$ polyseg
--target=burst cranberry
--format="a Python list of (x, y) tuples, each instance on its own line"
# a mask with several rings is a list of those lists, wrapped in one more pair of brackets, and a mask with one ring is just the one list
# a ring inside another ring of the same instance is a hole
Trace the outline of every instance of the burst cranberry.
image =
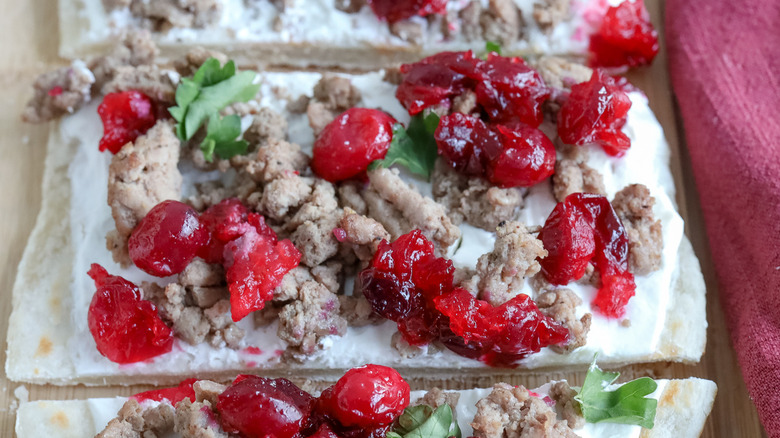
[(135, 141), (137, 137), (149, 130), (156, 122), (152, 100), (141, 92), (134, 90), (107, 94), (98, 108), (98, 113), (103, 123), (104, 132), (99, 144), (99, 151), (108, 150), (115, 154), (127, 143)]
[(602, 283), (593, 304), (603, 314), (610, 317), (621, 317), (625, 311), (625, 305), (634, 294), (636, 288), (633, 275), (628, 272), (628, 236), (626, 231), (608, 200), (603, 196), (590, 194), (574, 193), (557, 205), (545, 223), (539, 237), (549, 255), (540, 261), (544, 275), (550, 283), (562, 285), (581, 278), (584, 274), (588, 264), (592, 263), (599, 272)]
[(441, 104), (448, 106), (450, 103), (448, 99), (462, 93), (468, 88), (473, 88), (476, 78), (482, 79), (482, 74), (478, 66), (482, 61), (474, 57), (471, 51), (464, 52), (443, 52), (424, 59), (416, 63), (402, 65), (400, 70), (404, 77), (396, 92), (396, 97), (411, 115), (416, 115), (424, 109)]
[(111, 361), (118, 363), (132, 363), (146, 360), (168, 352), (173, 348), (173, 332), (160, 318), (154, 304), (141, 298), (141, 293), (135, 285), (121, 277), (109, 275), (100, 265), (92, 264), (88, 274), (95, 282), (97, 290), (93, 297), (88, 310), (88, 326), (100, 353)]
[(504, 57), (491, 53), (485, 62), (480, 64), (484, 74), (484, 79), (479, 82), (476, 88), (477, 100), (493, 123), (505, 123), (519, 121), (537, 128), (543, 120), (542, 105), (549, 97), (552, 92), (547, 88), (538, 72), (527, 66), (521, 58), (514, 58)]
[(403, 411), (409, 405), (410, 395), (410, 387), (396, 370), (388, 367), (377, 365), (365, 365), (348, 371), (330, 388), (323, 392), (320, 405), (343, 426), (349, 427), (372, 428), (391, 424)]
[(414, 16), (425, 16), (433, 14), (444, 14), (446, 11), (447, 0), (367, 0), (376, 16), (391, 23), (408, 19)]
[(383, 317), (396, 322), (405, 340), (413, 345), (423, 345), (435, 338), (439, 315), (430, 303), (431, 298), (451, 290), (454, 272), (454, 268), (451, 261), (435, 257), (433, 244), (424, 237), (421, 231), (415, 230), (400, 237), (391, 244), (381, 242), (370, 266), (361, 272), (359, 276), (361, 290), (372, 306), (373, 310)]
[(209, 233), (209, 242), (198, 252), (198, 256), (202, 258), (209, 263), (223, 263), (224, 259), (223, 253), (225, 244), (237, 238), (245, 232), (247, 228), (247, 219), (249, 212), (246, 206), (237, 198), (230, 198), (210, 207), (201, 214), (200, 219), (201, 223), (205, 226)]
[(208, 230), (199, 222), (198, 213), (191, 207), (178, 201), (169, 200), (164, 201), (152, 208), (133, 231), (128, 241), (129, 254), (135, 265), (151, 275), (163, 277), (179, 273), (185, 268), (197, 254), (209, 241)]
[(487, 125), (477, 117), (458, 113), (454, 113), (442, 118), (434, 136), (441, 156), (454, 168), (465, 175), (486, 177), (491, 183), (502, 187), (531, 186), (540, 182), (553, 174), (556, 155), (552, 142), (538, 129), (515, 121), (509, 125)]
[(657, 54), (659, 49), (658, 34), (650, 21), (650, 17), (643, 0), (625, 0), (620, 5), (609, 7), (597, 32), (590, 37), (589, 50), (591, 54), (590, 65), (598, 67), (632, 67), (644, 65), (649, 65)]
[(301, 254), (289, 240), (278, 241), (274, 232), (266, 226), (261, 215), (250, 213), (246, 220), (253, 226), (248, 227), (241, 236), (226, 244), (224, 248), (224, 256), (231, 307), (231, 314), (234, 321), (239, 321), (252, 312), (263, 308), (265, 303), (272, 298), (273, 291), (280, 283), (284, 275), (299, 264)]
[(311, 167), (316, 174), (329, 181), (336, 182), (354, 177), (365, 172), (372, 161), (383, 158), (386, 154), (392, 139), (392, 127), (396, 122), (394, 118), (379, 110), (363, 108), (351, 108), (340, 115), (332, 122), (325, 127), (314, 143)]
[(553, 174), (556, 158), (556, 152), (554, 146), (547, 136), (538, 129), (527, 125), (516, 124), (512, 126), (496, 125), (495, 128), (501, 141), (502, 146), (498, 155), (490, 161), (487, 171), (487, 179), (493, 184), (504, 188), (521, 186), (528, 187), (537, 184)]
[(453, 334), (462, 339), (444, 339), (444, 344), (458, 353), (478, 358), (492, 366), (515, 366), (519, 360), (547, 346), (565, 343), (569, 337), (568, 330), (550, 318), (541, 313), (531, 298), (523, 294), (518, 295), (500, 306), (494, 307), (485, 301), (477, 299), (464, 289), (458, 288), (451, 293), (435, 298), (436, 306), (449, 320), (449, 327)]
[(625, 125), (627, 114), (632, 104), (625, 90), (627, 85), (599, 70), (595, 70), (588, 82), (580, 83), (573, 86), (569, 98), (562, 106), (558, 116), (558, 133), (562, 141), (568, 144), (581, 145), (592, 143), (598, 143), (608, 154), (621, 157), (630, 146), (630, 140), (620, 129)]
[(244, 378), (227, 388), (218, 398), (216, 406), (222, 426), (226, 432), (238, 434), (243, 437), (252, 438), (263, 438), (271, 436), (278, 438), (291, 438), (300, 436), (300, 432), (309, 417), (313, 400), (311, 396), (286, 379), (270, 379), (257, 376), (244, 376)]
[(168, 400), (170, 404), (174, 406), (179, 402), (189, 397), (190, 401), (196, 401), (193, 385), (198, 379), (193, 378), (182, 381), (177, 387), (166, 388), (141, 392), (130, 397), (138, 402), (142, 402), (146, 400), (151, 400), (160, 402), (164, 400)]
[(487, 124), (475, 116), (466, 115), (461, 113), (454, 113), (442, 117), (434, 135), (438, 148), (439, 154), (454, 168), (461, 173), (470, 176), (484, 176), (489, 162), (493, 157), (497, 156), (501, 147), (499, 138), (495, 131), (489, 128)]

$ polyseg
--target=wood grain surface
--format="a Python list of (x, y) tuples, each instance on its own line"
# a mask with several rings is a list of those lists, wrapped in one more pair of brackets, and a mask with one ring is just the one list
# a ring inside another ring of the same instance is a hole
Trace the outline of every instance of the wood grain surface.
[[(30, 93), (30, 86), (36, 75), (49, 67), (64, 62), (57, 57), (58, 38), (56, 0), (34, 0), (22, 1), (0, 0), (0, 85), (2, 104), (0, 108), (0, 186), (3, 192), (0, 198), (0, 290), (3, 294), (0, 300), (0, 339), (5, 339), (8, 317), (11, 311), (11, 291), (18, 263), (28, 236), (33, 226), (41, 201), (41, 182), (47, 132), (46, 126), (22, 124), (19, 115)], [(708, 315), (709, 325), (707, 351), (701, 363), (696, 365), (666, 364), (637, 365), (623, 369), (624, 377), (649, 376), (660, 378), (680, 378), (695, 376), (714, 380), (718, 385), (718, 396), (704, 432), (703, 437), (757, 437), (766, 436), (758, 420), (755, 409), (746, 391), (728, 335), (718, 297), (716, 281), (697, 197), (682, 134), (682, 124), (678, 118), (666, 68), (666, 59), (662, 43), (662, 52), (651, 68), (631, 74), (631, 80), (648, 94), (652, 107), (664, 128), (672, 149), (673, 173), (676, 179), (681, 213), (686, 220), (686, 229), (701, 262), (708, 289)], [(548, 373), (543, 375), (531, 374), (464, 380), (462, 376), (444, 376), (436, 381), (412, 381), (413, 386), (420, 388), (432, 384), (448, 387), (489, 386), (495, 381), (506, 380), (534, 387), (552, 378), (567, 378), (575, 384), (582, 384), (583, 373)], [(103, 387), (99, 388), (39, 386), (27, 386), (30, 399), (67, 399), (132, 394), (147, 387)], [(3, 373), (0, 377), (0, 437), (14, 437), (14, 406), (19, 402), (13, 394), (19, 384), (8, 381)], [(654, 21), (661, 30), (663, 1), (646, 0)], [(5, 364), (5, 350), (0, 357)]]

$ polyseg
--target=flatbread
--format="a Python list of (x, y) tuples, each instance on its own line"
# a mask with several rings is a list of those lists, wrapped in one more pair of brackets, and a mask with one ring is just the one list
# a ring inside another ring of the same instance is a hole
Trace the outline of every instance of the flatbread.
[[(147, 383), (156, 384), (174, 384), (184, 376), (195, 374), (202, 378), (223, 380), (238, 373), (261, 369), (268, 375), (305, 376), (317, 379), (332, 379), (341, 375), (344, 369), (368, 362), (383, 363), (396, 368), (408, 377), (439, 377), (443, 375), (495, 375), (497, 371), (476, 361), (442, 363), (428, 355), (390, 363), (386, 355), (355, 357), (355, 362), (343, 367), (332, 367), (322, 358), (328, 354), (327, 350), (320, 356), (303, 364), (279, 362), (268, 365), (227, 366), (202, 360), (197, 363), (182, 361), (154, 371), (142, 369), (131, 375), (119, 373), (119, 369), (91, 373), (80, 371), (71, 354), (70, 341), (77, 333), (71, 314), (71, 288), (74, 253), (71, 240), (69, 211), (71, 207), (68, 168), (80, 145), (65, 141), (58, 123), (53, 124), (49, 140), (43, 185), (43, 205), (20, 264), (13, 292), (13, 312), (9, 321), (7, 372), (8, 378), (15, 381), (64, 385), (78, 383), (94, 385)], [(676, 265), (660, 343), (656, 351), (617, 358), (603, 355), (599, 359), (600, 364), (612, 366), (644, 362), (667, 361), (693, 363), (699, 360), (704, 351), (706, 336), (705, 286), (698, 262), (687, 239), (683, 236)], [(566, 368), (582, 368), (593, 360), (592, 354), (572, 354), (568, 355), (551, 355), (533, 364), (535, 371)], [(388, 334), (394, 333), (394, 324), (388, 323)], [(431, 360), (439, 366), (431, 367)], [(81, 336), (91, 336), (85, 332)]]
[[(485, 42), (482, 38), (467, 40), (461, 35), (446, 39), (434, 24), (419, 44), (407, 42), (391, 34), (387, 23), (379, 21), (366, 5), (357, 19), (336, 9), (331, 0), (296, 0), (292, 12), (280, 13), (289, 17), (289, 27), (280, 19), (281, 32), (270, 30), (275, 24), (267, 15), (274, 16), (279, 13), (270, 3), (263, 5), (261, 17), (252, 19), (262, 23), (267, 32), (258, 35), (229, 26), (222, 21), (204, 29), (186, 28), (154, 33), (153, 37), (160, 49), (162, 58), (178, 59), (195, 45), (221, 51), (240, 64), (254, 65), (258, 60), (268, 65), (311, 66), (349, 68), (368, 70), (411, 62), (441, 51), (484, 50)], [(128, 14), (107, 12), (101, 0), (59, 0), (60, 20), (60, 55), (67, 59), (82, 58), (106, 53), (124, 26), (132, 22)], [(521, 38), (516, 42), (503, 48), (503, 54), (512, 56), (553, 55), (577, 55), (583, 58), (587, 47), (586, 27), (591, 25), (583, 18), (589, 1), (578, 2), (582, 11), (574, 12), (551, 32), (542, 31), (533, 17), (533, 4), (544, 2), (532, 0), (515, 0), (520, 7), (524, 23)], [(297, 23), (302, 19), (303, 11), (309, 13), (317, 21)], [(323, 27), (312, 35), (301, 30), (313, 25)], [(243, 13), (230, 12), (231, 16), (252, 16), (248, 10)], [(242, 2), (226, 1), (235, 5)]]
[[(44, 436), (62, 438), (95, 436), (116, 414), (127, 398), (118, 397), (109, 399), (54, 401), (35, 401), (21, 404), (17, 413), (16, 432), (18, 438), (35, 438)], [(642, 429), (640, 437), (645, 438), (694, 438), (700, 435), (713, 404), (717, 390), (716, 384), (711, 381), (695, 378), (682, 380), (669, 380), (659, 398), (654, 428), (650, 430)], [(474, 407), (458, 406), (458, 414), (461, 428), (466, 436), (470, 436), (470, 427), (466, 424), (473, 417)], [(471, 415), (462, 415), (469, 410)], [(472, 391), (461, 391), (467, 393)]]

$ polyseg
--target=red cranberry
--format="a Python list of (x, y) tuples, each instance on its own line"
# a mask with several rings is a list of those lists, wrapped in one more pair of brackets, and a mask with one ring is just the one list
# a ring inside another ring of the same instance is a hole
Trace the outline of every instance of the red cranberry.
[(488, 125), (477, 117), (458, 113), (454, 113), (442, 118), (434, 135), (441, 156), (454, 168), (465, 175), (486, 177), (491, 183), (502, 187), (531, 186), (540, 182), (553, 174), (556, 155), (554, 146), (544, 133), (533, 127), (517, 122), (506, 125), (496, 124)]
[(530, 187), (542, 181), (553, 174), (556, 158), (556, 151), (553, 144), (545, 134), (538, 129), (527, 125), (518, 124), (512, 126), (496, 125), (495, 128), (501, 141), (501, 149), (498, 155), (490, 161), (487, 171), (487, 179), (493, 184), (505, 188), (521, 186)]
[(168, 200), (158, 204), (150, 210), (133, 231), (128, 241), (129, 254), (135, 265), (151, 275), (163, 277), (179, 273), (185, 268), (197, 254), (209, 241), (208, 230), (199, 222), (198, 213), (191, 207), (178, 201)]
[(580, 193), (574, 193), (557, 205), (545, 223), (539, 237), (549, 255), (540, 261), (544, 275), (553, 284), (567, 284), (582, 277), (590, 262), (599, 272), (602, 283), (593, 304), (603, 314), (610, 317), (621, 317), (625, 311), (625, 305), (634, 294), (636, 287), (633, 276), (628, 271), (628, 236), (626, 231), (608, 200), (604, 196)]
[(491, 121), (495, 123), (506, 123), (518, 121), (537, 128), (543, 120), (542, 104), (550, 97), (551, 91), (547, 88), (538, 72), (527, 66), (521, 58), (512, 58), (504, 57), (491, 53), (485, 62), (480, 64), (484, 74), (484, 80), (480, 81), (476, 87), (477, 103), (481, 105)]
[(358, 176), (367, 170), (369, 164), (374, 160), (384, 158), (392, 140), (392, 127), (396, 122), (394, 118), (379, 110), (363, 108), (351, 108), (337, 117), (334, 121), (326, 126), (314, 143), (311, 167), (316, 174), (329, 181), (336, 182)]
[(88, 274), (95, 282), (97, 290), (93, 297), (88, 310), (88, 326), (100, 353), (111, 361), (118, 363), (132, 363), (146, 360), (168, 352), (173, 348), (173, 332), (162, 320), (157, 313), (156, 307), (151, 302), (142, 299), (140, 290), (132, 283), (121, 277), (109, 275), (100, 265), (92, 264)]
[(454, 268), (451, 261), (435, 257), (433, 244), (425, 238), (420, 230), (415, 230), (400, 237), (391, 244), (381, 242), (370, 266), (361, 272), (359, 276), (360, 284), (359, 288), (372, 306), (373, 310), (381, 316), (397, 323), (400, 330), (406, 341), (413, 345), (423, 345), (435, 338), (438, 324), (438, 313), (429, 302), (434, 297), (451, 290), (454, 272)]
[(301, 254), (289, 240), (278, 241), (274, 232), (266, 226), (261, 215), (250, 213), (247, 220), (250, 225), (241, 236), (226, 244), (224, 248), (224, 257), (231, 304), (231, 314), (234, 321), (239, 321), (252, 312), (263, 308), (265, 303), (272, 298), (274, 289), (279, 285), (284, 275), (299, 264)]
[(388, 367), (377, 365), (365, 365), (348, 371), (330, 388), (323, 392), (320, 405), (342, 425), (348, 427), (373, 428), (391, 424), (403, 411), (409, 405), (410, 395), (410, 387), (396, 370)]
[(608, 154), (621, 157), (630, 146), (630, 140), (620, 129), (625, 125), (627, 115), (631, 106), (631, 102), (626, 92), (626, 83), (616, 79), (599, 70), (595, 70), (588, 82), (573, 85), (569, 98), (562, 106), (558, 115), (558, 133), (562, 141), (568, 144), (581, 145), (592, 143), (598, 143)]
[(310, 414), (313, 398), (286, 379), (270, 379), (257, 376), (247, 376), (227, 388), (218, 398), (216, 406), (222, 426), (226, 432), (238, 434), (243, 437), (252, 438), (263, 438), (271, 436), (278, 438), (289, 438), (298, 437)]
[(152, 100), (141, 92), (134, 90), (107, 94), (98, 108), (98, 113), (103, 123), (104, 132), (99, 144), (99, 151), (108, 150), (115, 154), (127, 143), (135, 141), (137, 137), (147, 132), (156, 122)]
[(225, 244), (235, 239), (244, 233), (247, 228), (247, 219), (249, 211), (239, 199), (235, 198), (230, 198), (224, 200), (217, 204), (210, 207), (203, 212), (200, 217), (201, 223), (205, 226), (208, 231), (210, 236), (209, 243), (198, 252), (198, 256), (202, 258), (209, 263), (223, 263), (224, 259), (223, 253)]
[(470, 176), (484, 176), (489, 162), (493, 157), (497, 156), (501, 147), (500, 140), (495, 131), (489, 128), (487, 124), (475, 116), (466, 115), (461, 113), (454, 113), (442, 117), (434, 135), (438, 148), (439, 154), (454, 168), (461, 173)]
[(176, 387), (167, 388), (145, 391), (134, 395), (130, 397), (138, 402), (142, 402), (146, 400), (151, 400), (160, 402), (164, 400), (168, 400), (170, 404), (174, 406), (179, 402), (189, 397), (190, 401), (195, 401), (195, 395), (193, 385), (199, 379), (191, 378), (183, 381)]
[(464, 92), (468, 87), (473, 89), (475, 78), (482, 78), (482, 73), (478, 67), (482, 61), (474, 57), (471, 51), (465, 52), (443, 52), (424, 59), (414, 64), (405, 64), (401, 66), (400, 70), (404, 77), (396, 92), (396, 97), (412, 116), (426, 108), (443, 104), (450, 106), (449, 99)]
[(569, 337), (568, 330), (550, 318), (541, 313), (531, 298), (521, 293), (497, 308), (485, 301), (477, 299), (464, 289), (459, 288), (448, 294), (435, 298), (436, 307), (449, 319), (449, 325), (452, 335), (443, 338), (443, 344), (457, 353), (469, 357), (478, 358), (492, 366), (513, 367), (521, 359), (539, 351), (544, 347), (565, 343)]
[(625, 0), (620, 5), (611, 7), (607, 10), (604, 19), (597, 32), (591, 36), (589, 48), (591, 54), (590, 65), (597, 67), (632, 67), (650, 64), (659, 51), (658, 34), (650, 21), (650, 17), (643, 0)]
[(376, 16), (391, 23), (408, 19), (414, 16), (425, 16), (433, 14), (442, 14), (446, 13), (447, 0), (367, 0)]

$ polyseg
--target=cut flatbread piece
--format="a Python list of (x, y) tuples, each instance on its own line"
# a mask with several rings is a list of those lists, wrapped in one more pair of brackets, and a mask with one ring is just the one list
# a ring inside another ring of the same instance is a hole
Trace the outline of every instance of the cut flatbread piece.
[[(718, 390), (714, 382), (696, 378), (689, 378), (684, 380), (657, 380), (658, 389), (648, 397), (658, 400), (654, 428), (645, 430), (639, 426), (613, 423), (587, 423), (582, 427), (573, 431), (581, 437), (640, 438), (694, 438), (700, 436)], [(57, 401), (36, 401), (21, 404), (17, 413), (16, 432), (18, 438), (29, 438), (45, 436), (54, 438), (77, 437), (91, 437), (102, 431), (108, 422), (115, 417), (127, 398), (118, 397), (81, 400)], [(460, 395), (456, 408), (456, 415), (463, 436), (474, 436), (470, 422), (476, 414), (476, 402), (489, 394), (491, 389), (456, 390)], [(550, 388), (549, 383), (532, 391), (542, 396), (546, 395)], [(426, 391), (412, 391), (412, 402), (422, 397)]]
[[(85, 274), (91, 263), (99, 263), (113, 273), (138, 283), (152, 278), (135, 268), (121, 269), (105, 247), (105, 235), (115, 227), (105, 200), (109, 156), (96, 150), (101, 131), (94, 104), (54, 125), (50, 138), (43, 188), (43, 206), (20, 265), (14, 288), (8, 343), (7, 376), (14, 381), (61, 384), (84, 383), (88, 384), (175, 383), (185, 375), (196, 374), (201, 378), (224, 379), (238, 373), (261, 369), (268, 375), (293, 375), (329, 379), (349, 368), (369, 362), (393, 366), (407, 376), (440, 376), (452, 372), (487, 375), (496, 371), (480, 362), (456, 355), (448, 350), (429, 348), (407, 358), (390, 345), (396, 326), (393, 322), (349, 328), (343, 337), (331, 336), (320, 340), (321, 350), (301, 363), (281, 359), (287, 345), (276, 336), (276, 325), (257, 328), (245, 319), (247, 335), (241, 349), (218, 348), (205, 343), (193, 346), (177, 340), (172, 352), (143, 363), (117, 365), (100, 356), (86, 325), (86, 311), (95, 288)], [(706, 336), (705, 288), (699, 264), (683, 231), (683, 222), (676, 211), (674, 185), (668, 166), (671, 152), (643, 94), (631, 92), (632, 106), (624, 130), (634, 143), (623, 158), (608, 157), (599, 147), (590, 147), (589, 165), (603, 172), (608, 197), (632, 182), (646, 185), (656, 199), (655, 216), (662, 221), (664, 244), (661, 269), (649, 275), (637, 276), (637, 295), (630, 300), (624, 320), (617, 320), (594, 314), (586, 345), (564, 355), (546, 349), (519, 362), (520, 368), (535, 369), (588, 365), (598, 352), (601, 364), (612, 365), (659, 361), (697, 362), (703, 354)], [(321, 73), (263, 73), (258, 106), (271, 108), (288, 118), (289, 139), (309, 151), (314, 137), (305, 115), (288, 113), (286, 104), (305, 94), (309, 96)], [(382, 80), (382, 72), (348, 76), (363, 95), (362, 106), (387, 110), (400, 122), (407, 123), (410, 117), (394, 98), (395, 86)], [(492, 250), (496, 234), (465, 224), (461, 226), (463, 242), (450, 257), (458, 267), (474, 267), (479, 256)], [(541, 224), (555, 205), (551, 186), (546, 182), (530, 189), (519, 219), (528, 224)], [(568, 286), (584, 301), (577, 309), (577, 318), (591, 311), (590, 307), (596, 288), (587, 284), (572, 283)], [(430, 193), (429, 183), (409, 177), (422, 193)], [(533, 297), (536, 292), (526, 283), (521, 291)]]
[[(141, 1), (60, 0), (61, 57), (80, 58), (105, 52), (111, 42), (128, 29), (151, 28), (164, 57), (171, 59), (183, 55), (195, 45), (224, 52), (239, 63), (260, 61), (266, 65), (319, 66), (337, 66), (342, 68), (373, 69), (409, 62), (440, 51), (484, 50), (485, 41), (494, 41), (503, 46), (504, 55), (585, 55), (594, 19), (605, 14), (607, 3), (593, 0), (447, 0), (447, 13), (413, 18), (391, 25), (379, 19), (364, 2), (352, 0), (314, 0), (270, 1), (216, 0), (197, 2), (159, 1), (157, 7)], [(339, 3), (355, 3), (358, 8), (350, 12), (338, 8)]]

